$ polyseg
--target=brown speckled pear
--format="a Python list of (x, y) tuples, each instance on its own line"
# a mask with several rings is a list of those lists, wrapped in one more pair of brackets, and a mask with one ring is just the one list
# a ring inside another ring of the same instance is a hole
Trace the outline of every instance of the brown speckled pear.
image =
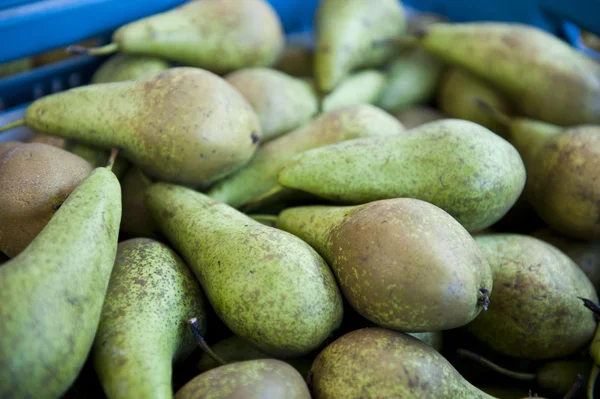
[(261, 134), (260, 123), (254, 111), (241, 94), (221, 78), (207, 71), (195, 68), (179, 67), (162, 72), (148, 79), (90, 85), (47, 96), (33, 102), (26, 110), (24, 122), (37, 131), (69, 139), (89, 145), (107, 149), (118, 147), (124, 156), (153, 178), (194, 186), (213, 181), (232, 172), (248, 162), (256, 150)]
[(404, 132), (404, 127), (395, 118), (378, 108), (367, 104), (363, 104), (344, 108), (321, 115), (311, 122), (285, 135), (262, 146), (246, 167), (215, 185), (208, 193), (211, 198), (228, 204), (234, 207), (238, 207), (258, 196), (262, 195), (277, 185), (277, 178), (278, 174), (291, 157), (307, 150), (343, 141), (357, 138), (384, 135), (395, 135)]
[(314, 399), (376, 399), (383, 398), (406, 399), (494, 399), (464, 379), (444, 357), (431, 347), (415, 338), (403, 333), (379, 328), (364, 328), (346, 334), (329, 345), (319, 354), (312, 367), (311, 391)]
[(275, 356), (290, 357), (308, 353), (315, 349), (340, 325), (343, 311), (341, 295), (334, 276), (326, 263), (308, 244), (289, 233), (263, 225), (227, 205), (215, 201), (203, 194), (184, 187), (156, 182), (147, 189), (145, 203), (162, 231), (192, 269), (219, 318), (237, 335), (249, 341), (259, 349)]
[(396, 53), (396, 45), (384, 42), (403, 33), (406, 27), (406, 21), (402, 4), (397, 0), (321, 0), (315, 17), (316, 45), (314, 55), (314, 73), (318, 89), (323, 92), (331, 92), (352, 70), (362, 67), (368, 67), (379, 66), (391, 58)]
[(177, 392), (175, 399), (311, 399), (308, 388), (301, 375), (291, 366), (284, 362), (273, 359), (260, 359), (228, 364), (206, 372), (194, 378)]
[(45, 227), (22, 253), (0, 267), (0, 369), (0, 398), (49, 399), (61, 397), (73, 383), (80, 372), (92, 347), (116, 254), (121, 208), (120, 187), (116, 176), (106, 168), (97, 168), (75, 189)]
[(122, 53), (114, 55), (102, 64), (95, 72), (91, 79), (91, 84), (116, 82), (132, 80), (148, 77), (170, 68), (170, 63), (163, 59), (156, 57), (131, 55)]
[(187, 322), (191, 317), (196, 317), (203, 334), (206, 328), (204, 301), (200, 286), (190, 270), (176, 253), (160, 242), (145, 238), (135, 238), (119, 243), (115, 262), (108, 288), (93, 349), (93, 362), (105, 393), (109, 399), (128, 398), (171, 398), (173, 394), (171, 385), (172, 373), (172, 363), (186, 357), (196, 348), (197, 344)]
[(225, 80), (239, 91), (246, 98), (257, 114), (261, 123), (263, 134), (263, 141), (267, 141), (286, 133), (304, 124), (314, 117), (319, 112), (319, 105), (316, 92), (310, 84), (300, 79), (295, 78), (277, 70), (266, 68), (249, 68), (236, 71), (226, 76)]
[(570, 45), (555, 36), (536, 27), (514, 23), (484, 22), (471, 22), (469, 23), (441, 23), (430, 25), (417, 33), (417, 41), (420, 46), (438, 56), (449, 63), (466, 69), (487, 81), (513, 101), (521, 114), (540, 120), (565, 126), (588, 123), (600, 123), (600, 64), (578, 51)]
[(345, 298), (362, 316), (380, 326), (407, 332), (428, 332), (452, 329), (468, 324), (487, 306), (493, 283), (490, 267), (471, 235), (447, 213), (433, 205), (416, 199), (403, 198), (378, 201), (356, 207), (313, 206), (290, 208), (281, 213), (276, 226), (298, 236), (317, 249), (334, 271)]
[(513, 234), (494, 234), (474, 237), (476, 241), (482, 249), (492, 269), (494, 285), (489, 309), (466, 327), (469, 331), (496, 351), (509, 356), (528, 359), (551, 359), (571, 355), (584, 348), (592, 340), (597, 324), (592, 313), (584, 307), (578, 297), (582, 297), (594, 302), (598, 302), (598, 297), (592, 284), (583, 272), (570, 258), (555, 247), (541, 240), (528, 236)]
[(69, 195), (93, 170), (93, 166), (80, 157), (48, 144), (34, 143), (20, 143), (9, 142), (0, 144), (0, 251), (11, 257), (19, 255), (44, 227)]
[(401, 198), (417, 198), (431, 203), (445, 210), (471, 232), (483, 230), (501, 219), (513, 205), (521, 193), (525, 184), (525, 168), (517, 150), (504, 139), (478, 124), (463, 120), (445, 119), (424, 124), (399, 135), (356, 139), (306, 151), (297, 155), (285, 163), (279, 175), (280, 184), (291, 189), (301, 190), (341, 204), (361, 204), (382, 199)]

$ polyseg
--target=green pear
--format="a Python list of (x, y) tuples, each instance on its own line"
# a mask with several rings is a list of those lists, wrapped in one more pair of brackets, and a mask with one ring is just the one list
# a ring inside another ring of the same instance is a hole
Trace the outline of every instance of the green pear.
[(417, 399), (435, 398), (458, 399), (494, 399), (464, 379), (444, 357), (428, 345), (406, 334), (380, 328), (364, 328), (349, 333), (339, 338), (328, 346), (319, 354), (312, 367), (312, 393), (314, 399), (338, 399), (412, 398)]
[(443, 113), (436, 109), (428, 106), (416, 106), (414, 107), (408, 108), (395, 113), (396, 118), (409, 130), (420, 125), (438, 120), (448, 118)]
[(279, 182), (285, 187), (301, 190), (336, 202), (350, 204), (361, 204), (382, 199), (407, 197), (420, 199), (431, 203), (446, 211), (471, 232), (483, 230), (502, 218), (517, 200), (525, 185), (525, 170), (519, 154), (511, 144), (482, 126), (465, 120), (446, 119), (425, 124), (413, 129), (402, 135), (357, 139), (307, 151), (296, 156), (287, 162), (279, 174)]
[(492, 287), (492, 273), (481, 251), (469, 233), (454, 219), (441, 209), (424, 201), (407, 198), (374, 201), (366, 205), (344, 207), (328, 206), (313, 206), (290, 208), (281, 213), (277, 222), (277, 227), (300, 237), (318, 251), (333, 269), (345, 298), (360, 315), (382, 327), (409, 332), (427, 332), (451, 329), (468, 324), (486, 307)]
[(344, 78), (334, 90), (323, 98), (321, 108), (323, 112), (327, 112), (353, 105), (366, 104), (376, 104), (386, 84), (385, 74), (376, 70), (365, 70), (354, 73)]
[(170, 68), (169, 62), (158, 57), (129, 55), (122, 52), (111, 57), (98, 68), (90, 80), (92, 84), (134, 80), (151, 76)]
[(265, 68), (249, 68), (236, 71), (226, 76), (225, 80), (240, 92), (247, 100), (253, 108), (260, 119), (263, 135), (263, 141), (268, 141), (292, 130), (306, 123), (317, 114), (319, 105), (316, 93), (310, 84), (273, 69)]
[(122, 191), (122, 208), (121, 231), (133, 237), (141, 237), (156, 238), (158, 231), (158, 227), (155, 222), (144, 203), (144, 196), (145, 190), (150, 183), (141, 170), (136, 167), (131, 167), (123, 178), (121, 183)]
[(425, 104), (430, 102), (434, 97), (446, 65), (436, 57), (419, 48), (410, 48), (405, 50), (392, 61), (387, 68), (387, 83), (378, 101), (377, 105), (390, 112), (397, 112), (415, 105)]
[(597, 294), (592, 284), (583, 272), (570, 258), (555, 247), (543, 241), (529, 236), (513, 234), (493, 234), (474, 237), (476, 241), (482, 249), (492, 269), (494, 284), (489, 310), (482, 314), (466, 327), (470, 332), (497, 352), (514, 357), (528, 359), (551, 359), (570, 355), (585, 347), (592, 339), (596, 326), (593, 314), (583, 307), (578, 297), (597, 302)]
[(487, 81), (507, 96), (523, 115), (536, 119), (565, 126), (590, 123), (600, 123), (600, 65), (557, 37), (536, 27), (514, 23), (482, 22), (468, 23), (440, 23), (431, 25), (420, 31), (416, 36), (418, 45), (441, 58), (450, 64), (462, 67)]
[(448, 116), (452, 118), (463, 119), (477, 123), (506, 138), (506, 126), (480, 107), (476, 101), (483, 101), (498, 110), (504, 113), (512, 113), (511, 104), (493, 87), (483, 80), (462, 68), (454, 67), (449, 70), (444, 76), (437, 95), (437, 104), (441, 111)]
[[(126, 158), (139, 167), (150, 177), (195, 186), (216, 180), (238, 169), (250, 160), (254, 153), (261, 135), (260, 122), (252, 108), (239, 92), (221, 78), (210, 72), (195, 68), (180, 67), (167, 70), (147, 79), (90, 85), (46, 96), (35, 101), (27, 107), (23, 123), (39, 132), (61, 137), (88, 145), (108, 149), (118, 146)], [(15, 123), (3, 127), (7, 129), (19, 123)]]
[(0, 368), (0, 398), (56, 398), (61, 396), (75, 380), (91, 350), (116, 253), (121, 209), (120, 187), (117, 177), (107, 168), (97, 168), (75, 189), (48, 223), (24, 251), (0, 268)]
[(262, 225), (227, 205), (214, 201), (205, 195), (187, 188), (163, 183), (156, 183), (147, 188), (145, 201), (148, 208), (161, 230), (193, 270), (216, 313), (233, 333), (247, 340), (259, 349), (274, 356), (287, 357), (300, 356), (317, 348), (340, 324), (343, 311), (341, 294), (331, 271), (323, 259), (309, 245), (289, 233)]
[(107, 398), (172, 398), (172, 363), (189, 355), (197, 346), (195, 339), (188, 326), (188, 320), (196, 316), (203, 334), (205, 329), (205, 317), (204, 300), (198, 282), (179, 256), (164, 244), (148, 238), (137, 238), (119, 242), (115, 262), (103, 307), (93, 349), (93, 361)]
[(301, 375), (292, 367), (286, 363), (275, 359), (261, 359), (233, 363), (208, 371), (194, 378), (177, 392), (175, 399), (264, 399), (268, 398), (307, 399), (311, 398), (308, 388)]
[(379, 108), (366, 104), (362, 104), (343, 108), (338, 110), (323, 114), (311, 122), (285, 135), (262, 146), (247, 166), (236, 173), (217, 183), (207, 194), (212, 198), (237, 208), (256, 197), (266, 193), (277, 185), (277, 176), (285, 164), (295, 155), (307, 150), (347, 140), (364, 137), (384, 135), (398, 135), (404, 131), (403, 126), (396, 119)]
[(371, 0), (322, 0), (318, 7), (315, 20), (316, 45), (314, 55), (314, 74), (319, 91), (327, 93), (332, 91), (352, 70), (363, 67), (371, 67), (380, 66), (391, 58), (395, 53), (395, 44), (385, 42), (405, 32), (406, 20), (402, 4), (397, 0), (379, 0), (375, 2)]
[[(259, 350), (253, 346), (247, 341), (234, 335), (234, 336), (222, 340), (211, 346), (211, 349), (215, 354), (228, 363), (252, 360), (273, 358), (271, 356)], [(315, 355), (309, 354), (301, 357), (286, 359), (285, 362), (289, 364), (297, 370), (303, 377), (307, 376), (311, 365)], [(204, 352), (198, 363), (198, 369), (202, 373), (220, 366), (218, 363)]]
[(39, 143), (23, 143), (8, 142), (0, 145), (0, 166), (0, 236), (0, 251), (12, 258), (21, 253), (47, 224), (69, 195), (93, 170), (93, 166), (80, 157), (50, 145)]
[(88, 49), (72, 46), (70, 51), (101, 55), (117, 52), (158, 57), (184, 65), (202, 68), (221, 74), (242, 68), (268, 66), (276, 61), (284, 46), (284, 39), (282, 25), (274, 9), (264, 0), (203, 0), (201, 1), (190, 1), (174, 9), (129, 23), (116, 30), (112, 36), (112, 43), (100, 48)]

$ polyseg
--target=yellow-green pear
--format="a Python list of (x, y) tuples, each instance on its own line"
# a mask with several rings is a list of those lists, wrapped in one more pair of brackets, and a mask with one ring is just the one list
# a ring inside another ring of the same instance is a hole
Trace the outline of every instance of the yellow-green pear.
[(150, 76), (170, 68), (170, 63), (163, 59), (157, 57), (147, 56), (139, 56), (122, 53), (113, 56), (103, 63), (94, 74), (91, 79), (92, 84), (134, 80)]
[(343, 79), (337, 87), (330, 93), (323, 97), (321, 108), (322, 112), (327, 112), (353, 105), (366, 104), (376, 104), (386, 84), (385, 74), (376, 70), (364, 70), (350, 75)]

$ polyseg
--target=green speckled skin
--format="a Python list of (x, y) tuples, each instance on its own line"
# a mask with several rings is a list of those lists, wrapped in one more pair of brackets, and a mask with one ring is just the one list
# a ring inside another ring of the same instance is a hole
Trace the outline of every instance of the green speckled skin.
[(411, 333), (407, 334), (416, 338), (430, 346), (436, 350), (436, 351), (441, 352), (443, 347), (443, 334), (441, 330), (436, 332)]
[(404, 127), (392, 116), (372, 105), (364, 104), (344, 108), (324, 114), (307, 124), (266, 144), (259, 149), (253, 159), (242, 169), (216, 184), (208, 193), (211, 198), (228, 204), (234, 207), (238, 207), (250, 200), (268, 191), (277, 184), (277, 175), (291, 157), (307, 150), (347, 140), (365, 137), (389, 135), (396, 135), (404, 132)]
[(445, 64), (436, 57), (418, 48), (408, 48), (395, 59), (391, 61), (387, 69), (387, 82), (378, 102), (378, 106), (390, 112), (397, 112), (415, 105), (424, 104), (428, 103), (433, 99), (445, 68)]
[(596, 326), (593, 313), (584, 307), (578, 297), (586, 298), (594, 302), (598, 302), (598, 297), (591, 282), (576, 264), (557, 248), (533, 237), (513, 234), (493, 234), (474, 237), (476, 241), (482, 249), (489, 262), (493, 272), (494, 286), (489, 309), (467, 327), (469, 331), (496, 351), (513, 357), (532, 359), (547, 359), (568, 356), (585, 347), (592, 339)]
[(430, 25), (419, 38), (419, 45), (450, 63), (464, 68), (483, 78), (508, 95), (517, 105), (520, 112), (529, 117), (565, 126), (586, 123), (600, 123), (600, 65), (555, 36), (535, 27), (518, 24), (487, 22), (475, 22), (471, 23), (443, 23)]
[(126, 158), (139, 167), (149, 176), (161, 180), (195, 186), (221, 178), (244, 165), (254, 154), (261, 134), (260, 123), (254, 111), (241, 94), (221, 78), (207, 71), (195, 68), (179, 67), (162, 72), (149, 79), (90, 85), (47, 96), (32, 103), (26, 110), (25, 121), (28, 126), (38, 131), (106, 149), (118, 146)]
[(431, 204), (415, 199), (393, 199), (378, 201), (355, 207), (343, 207), (315, 206), (292, 208), (283, 211), (278, 219), (277, 227), (300, 237), (317, 249), (334, 271), (345, 298), (359, 314), (380, 326), (407, 332), (431, 332), (461, 327), (475, 319), (482, 309), (478, 301), (482, 297), (481, 290), (492, 292), (492, 272), (481, 251), (469, 233), (447, 213)]
[(238, 90), (246, 98), (257, 114), (261, 122), (263, 134), (263, 143), (290, 131), (306, 123), (318, 113), (319, 109), (317, 94), (310, 84), (300, 79), (295, 78), (277, 70), (266, 68), (249, 68), (236, 71), (226, 76), (225, 80)]
[(340, 84), (330, 93), (323, 98), (321, 107), (323, 112), (328, 112), (353, 105), (366, 104), (375, 104), (378, 100), (386, 84), (386, 79), (384, 74), (377, 70), (364, 70), (348, 76), (340, 82)]
[(406, 334), (379, 328), (363, 328), (349, 333), (336, 340), (322, 351), (314, 362), (312, 369), (312, 394), (314, 399), (378, 399), (383, 398), (408, 399), (494, 399), (467, 382), (443, 356), (426, 344)]
[(0, 268), (0, 364), (0, 398), (58, 398), (65, 392), (77, 377), (92, 347), (116, 254), (121, 208), (120, 187), (116, 176), (105, 168), (97, 168), (75, 189), (46, 226), (24, 251)]
[(132, 80), (148, 77), (170, 68), (170, 62), (157, 57), (145, 56), (139, 56), (122, 53), (113, 56), (103, 63), (95, 72), (91, 79), (91, 84), (116, 82)]
[(396, 44), (384, 44), (385, 40), (401, 35), (405, 31), (406, 21), (402, 4), (396, 0), (322, 0), (315, 15), (316, 45), (314, 55), (314, 73), (317, 85), (321, 92), (330, 92), (354, 69), (361, 67), (379, 66), (391, 58), (396, 52)]
[(452, 119), (445, 119), (424, 124), (401, 135), (367, 138), (338, 143), (299, 154), (289, 161), (279, 174), (279, 182), (289, 188), (302, 190), (344, 204), (359, 204), (382, 199), (407, 197), (420, 199), (431, 203), (443, 209), (455, 218), (470, 232), (483, 230), (502, 218), (514, 204), (522, 192), (525, 182), (525, 168), (517, 150), (509, 143), (484, 127), (468, 121)]
[(291, 366), (281, 361), (273, 359), (263, 359), (228, 364), (201, 374), (189, 382), (177, 392), (175, 399), (311, 399), (308, 388), (301, 375)]
[(216, 313), (235, 334), (248, 340), (261, 350), (276, 356), (298, 356), (314, 350), (340, 325), (343, 311), (341, 294), (331, 271), (323, 259), (305, 242), (286, 232), (263, 225), (230, 207), (212, 200), (205, 195), (183, 187), (158, 182), (147, 189), (145, 202), (160, 228), (193, 270)]
[(130, 23), (117, 30), (113, 36), (113, 41), (117, 43), (121, 52), (150, 55), (162, 57), (186, 65), (204, 68), (217, 73), (224, 73), (241, 68), (267, 66), (272, 65), (284, 48), (284, 37), (281, 23), (276, 13), (266, 0), (203, 0), (189, 2), (175, 9)]
[(108, 399), (129, 398), (172, 398), (172, 363), (191, 354), (197, 344), (187, 322), (191, 317), (197, 317), (203, 334), (206, 328), (204, 301), (198, 282), (179, 256), (165, 245), (152, 239), (136, 238), (119, 243), (116, 257), (93, 349), (94, 365)]

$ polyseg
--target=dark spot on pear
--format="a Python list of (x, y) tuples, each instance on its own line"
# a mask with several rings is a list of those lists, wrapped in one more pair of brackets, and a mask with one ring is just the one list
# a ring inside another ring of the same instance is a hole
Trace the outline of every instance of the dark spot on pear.
[(257, 144), (258, 143), (260, 139), (258, 135), (257, 136), (256, 132), (252, 132), (251, 135), (252, 142), (253, 144)]

